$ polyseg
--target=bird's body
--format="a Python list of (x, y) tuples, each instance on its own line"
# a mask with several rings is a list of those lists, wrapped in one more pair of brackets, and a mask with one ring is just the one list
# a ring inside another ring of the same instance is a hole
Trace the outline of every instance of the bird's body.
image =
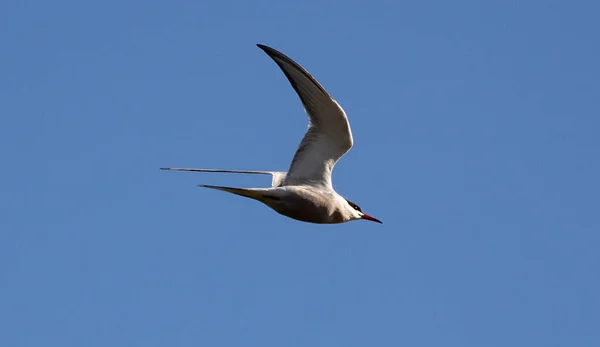
[(263, 203), (282, 215), (301, 221), (321, 224), (325, 223), (330, 224), (339, 223), (343, 223), (351, 218), (346, 209), (347, 201), (333, 190), (326, 189), (308, 184), (301, 185), (293, 185), (281, 187), (267, 188), (250, 188), (248, 189), (203, 185), (203, 187), (226, 191), (238, 195), (254, 199)]
[(294, 156), (288, 172), (173, 168), (161, 168), (165, 170), (203, 172), (216, 172), (254, 174), (268, 174), (272, 176), (272, 188), (239, 188), (205, 185), (203, 187), (224, 191), (260, 201), (282, 215), (301, 221), (313, 223), (326, 224), (344, 223), (353, 220), (364, 219), (380, 223), (382, 222), (362, 212), (358, 206), (338, 194), (332, 187), (331, 174), (336, 163), (353, 145), (353, 137), (347, 117), (343, 109), (308, 72), (284, 54), (264, 45), (257, 45), (273, 59), (282, 70), (300, 98), (309, 117), (309, 127)]

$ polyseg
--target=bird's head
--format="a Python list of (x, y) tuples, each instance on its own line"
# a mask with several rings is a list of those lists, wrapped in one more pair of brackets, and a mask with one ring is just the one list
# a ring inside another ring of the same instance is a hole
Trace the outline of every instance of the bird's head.
[(348, 209), (350, 216), (350, 220), (356, 220), (363, 219), (383, 224), (381, 221), (363, 212), (359, 206), (352, 202), (347, 199), (345, 199), (348, 205)]

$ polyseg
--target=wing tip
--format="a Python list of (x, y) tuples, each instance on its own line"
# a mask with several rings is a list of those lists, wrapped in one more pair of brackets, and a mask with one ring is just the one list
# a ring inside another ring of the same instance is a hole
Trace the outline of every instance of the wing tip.
[(268, 55), (272, 57), (279, 55), (283, 54), (282, 53), (271, 47), (263, 44), (258, 43), (260, 44), (256, 44), (258, 48), (259, 48), (265, 52)]

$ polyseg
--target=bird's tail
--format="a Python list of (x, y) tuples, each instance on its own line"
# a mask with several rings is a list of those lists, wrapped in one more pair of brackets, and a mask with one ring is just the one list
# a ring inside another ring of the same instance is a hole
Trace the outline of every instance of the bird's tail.
[(188, 168), (160, 168), (161, 170), (178, 171), (198, 172), (221, 173), (230, 173), (249, 174), (253, 174), (272, 175), (272, 186), (277, 187), (283, 185), (284, 180), (287, 174), (286, 172), (268, 171), (259, 171), (237, 170), (232, 170), (210, 169)]
[(201, 187), (212, 189), (219, 190), (227, 192), (241, 196), (257, 200), (262, 201), (265, 189), (257, 188), (237, 188), (220, 186), (206, 185), (198, 185)]
[(269, 175), (273, 174), (273, 172), (267, 171), (259, 171), (237, 170), (231, 170), (213, 169), (209, 169), (189, 168), (159, 168), (162, 170), (179, 171), (198, 172), (202, 172), (225, 173), (231, 173), (254, 174), (262, 174)]
[(281, 196), (269, 188), (236, 188), (219, 186), (205, 185), (198, 185), (201, 187), (224, 191), (241, 196), (253, 199), (259, 201), (268, 205), (275, 203), (281, 200)]

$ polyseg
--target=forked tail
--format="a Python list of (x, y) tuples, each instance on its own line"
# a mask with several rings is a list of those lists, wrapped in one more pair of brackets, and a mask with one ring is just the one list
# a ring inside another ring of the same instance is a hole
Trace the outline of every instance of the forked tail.
[(220, 186), (206, 185), (198, 185), (201, 187), (212, 189), (219, 190), (231, 193), (237, 195), (249, 198), (263, 202), (267, 199), (274, 199), (279, 200), (267, 191), (270, 189), (258, 188), (237, 188)]
[(221, 173), (230, 173), (249, 174), (253, 174), (272, 175), (272, 187), (277, 187), (282, 185), (285, 178), (287, 174), (286, 172), (268, 171), (259, 171), (237, 170), (232, 170), (210, 169), (186, 168), (160, 168), (161, 170), (178, 171), (198, 172)]

